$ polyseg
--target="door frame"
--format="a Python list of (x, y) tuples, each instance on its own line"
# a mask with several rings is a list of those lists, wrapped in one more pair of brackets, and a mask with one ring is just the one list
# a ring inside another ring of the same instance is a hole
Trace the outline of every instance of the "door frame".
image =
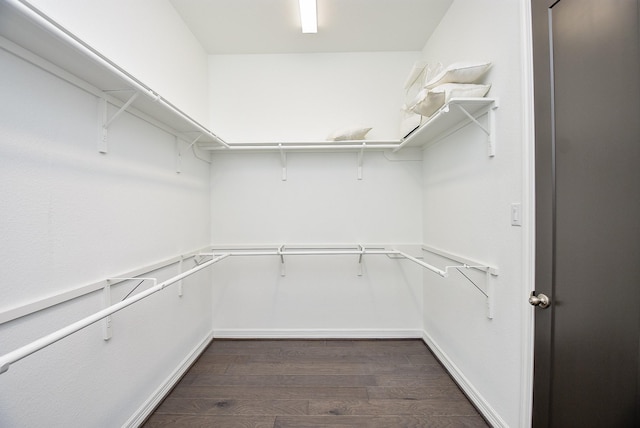
[(523, 104), (522, 115), (522, 188), (523, 218), (522, 243), (522, 263), (521, 306), (521, 366), (520, 427), (531, 427), (533, 410), (534, 362), (535, 325), (534, 309), (528, 302), (529, 293), (535, 289), (537, 266), (536, 262), (537, 236), (537, 178), (536, 147), (535, 118), (534, 55), (533, 44), (534, 40), (532, 14), (532, 0), (522, 0), (521, 5), (521, 56), (522, 100)]

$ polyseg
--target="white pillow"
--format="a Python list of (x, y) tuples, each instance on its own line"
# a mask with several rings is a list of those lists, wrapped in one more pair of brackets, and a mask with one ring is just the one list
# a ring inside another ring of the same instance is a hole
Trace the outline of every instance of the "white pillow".
[(412, 111), (417, 114), (428, 117), (432, 115), (445, 104), (445, 91), (436, 92), (426, 89), (421, 90), (413, 101), (408, 107)]
[(414, 64), (410, 72), (405, 81), (404, 86), (405, 91), (418, 83), (422, 86), (423, 81), (427, 68), (428, 64), (424, 61), (418, 61), (414, 63)]
[(425, 88), (430, 89), (442, 84), (449, 83), (474, 83), (482, 77), (488, 70), (491, 66), (490, 62), (460, 62), (449, 65), (431, 80), (425, 84)]
[(357, 140), (364, 140), (366, 135), (372, 128), (370, 127), (365, 127), (361, 128), (351, 128), (338, 130), (331, 133), (327, 138), (327, 140), (334, 141)]
[(405, 82), (404, 88), (405, 94), (404, 98), (406, 104), (411, 105), (412, 100), (414, 100), (420, 90), (424, 88), (426, 82), (430, 81), (432, 76), (440, 72), (443, 66), (439, 63), (431, 65), (423, 61), (417, 61), (414, 65), (410, 73)]
[(449, 83), (445, 83), (430, 90), (435, 93), (444, 92), (445, 95), (444, 102), (447, 103), (453, 98), (469, 98), (484, 97), (492, 86), (489, 84), (471, 84)]

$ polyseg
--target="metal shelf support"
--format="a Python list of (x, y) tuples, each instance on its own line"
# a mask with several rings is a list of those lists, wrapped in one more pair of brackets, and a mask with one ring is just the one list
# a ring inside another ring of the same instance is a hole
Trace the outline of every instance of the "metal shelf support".
[(357, 178), (358, 180), (362, 180), (363, 170), (363, 158), (364, 152), (366, 148), (366, 143), (362, 143), (362, 147), (361, 149), (358, 153), (358, 161), (357, 174)]
[(108, 128), (136, 99), (139, 95), (139, 92), (135, 92), (132, 96), (115, 112), (111, 118), (108, 118), (108, 104), (106, 98), (102, 97), (99, 98), (99, 102), (101, 114), (101, 129), (100, 138), (98, 146), (99, 153), (108, 153)]
[[(113, 278), (108, 278), (103, 289), (103, 297), (105, 309), (111, 307), (112, 303), (111, 294), (111, 286), (118, 282), (136, 280), (140, 280), (140, 283), (133, 288), (128, 295), (123, 298), (122, 301), (126, 300), (135, 289), (145, 281), (152, 281), (154, 288), (157, 284), (157, 278), (147, 277), (115, 277)], [(112, 329), (112, 318), (110, 314), (103, 319), (103, 338), (106, 342), (111, 339), (113, 334)]]
[[(500, 273), (497, 267), (471, 260), (465, 257), (461, 256), (429, 246), (423, 245), (422, 250), (463, 264), (458, 266), (445, 266), (445, 272), (448, 276), (449, 269), (457, 269), (467, 280), (473, 284), (475, 288), (485, 296), (486, 300), (486, 317), (493, 320), (495, 313), (495, 278)], [(461, 268), (478, 270), (484, 273), (484, 289), (480, 287), (472, 280), (467, 276), (462, 273)]]
[(279, 255), (281, 262), (281, 269), (280, 276), (282, 277), (286, 276), (286, 271), (284, 255), (284, 250), (285, 246), (284, 244), (277, 248), (277, 254)]
[(457, 104), (456, 105), (462, 113), (468, 117), (470, 121), (476, 125), (487, 135), (488, 141), (488, 157), (494, 157), (496, 149), (495, 144), (495, 110), (497, 107), (495, 104), (489, 108), (487, 112), (488, 120), (488, 128), (483, 125), (461, 105)]
[(280, 154), (282, 171), (282, 181), (286, 181), (287, 179), (287, 162), (286, 153), (283, 148), (283, 144), (279, 143), (278, 146)]

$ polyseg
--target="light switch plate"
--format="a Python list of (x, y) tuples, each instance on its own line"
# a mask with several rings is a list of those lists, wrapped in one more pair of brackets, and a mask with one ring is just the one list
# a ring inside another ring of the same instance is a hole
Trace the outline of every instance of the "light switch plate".
[(519, 203), (512, 203), (511, 206), (511, 225), (514, 226), (522, 226), (522, 215), (521, 204)]

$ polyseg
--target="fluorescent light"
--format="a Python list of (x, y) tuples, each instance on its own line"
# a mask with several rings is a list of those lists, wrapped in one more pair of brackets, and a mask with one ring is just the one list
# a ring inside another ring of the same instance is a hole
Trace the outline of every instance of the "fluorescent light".
[(317, 9), (316, 0), (299, 0), (300, 14), (302, 30), (302, 33), (317, 33)]

